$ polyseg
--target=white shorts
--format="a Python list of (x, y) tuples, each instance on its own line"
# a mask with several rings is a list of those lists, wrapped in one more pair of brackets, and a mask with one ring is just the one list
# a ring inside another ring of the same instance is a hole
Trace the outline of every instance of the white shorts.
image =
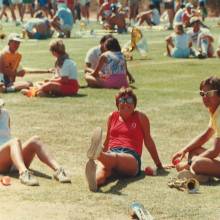
[(63, 32), (70, 31), (72, 30), (72, 26), (68, 25), (61, 25), (60, 27)]
[(23, 2), (23, 0), (11, 0), (12, 4), (22, 4)]

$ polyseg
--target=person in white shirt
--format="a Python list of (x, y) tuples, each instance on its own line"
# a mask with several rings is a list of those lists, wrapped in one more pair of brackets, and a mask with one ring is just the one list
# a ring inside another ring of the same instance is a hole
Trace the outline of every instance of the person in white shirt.
[(139, 13), (136, 18), (138, 26), (139, 25), (142, 25), (146, 20), (146, 23), (150, 26), (155, 25), (159, 25), (160, 23), (160, 14), (158, 10), (157, 10), (153, 4), (151, 4), (149, 5), (149, 9), (148, 11)]
[(90, 70), (93, 69), (93, 71), (96, 67), (99, 59), (101, 55), (105, 50), (104, 49), (104, 44), (106, 40), (113, 37), (112, 35), (108, 34), (109, 35), (104, 35), (100, 40), (100, 45), (94, 47), (88, 50), (88, 51), (85, 58), (85, 72), (89, 71), (90, 68)]
[(192, 42), (192, 44), (191, 55), (203, 59), (201, 58), (205, 58), (209, 57), (209, 58), (213, 57), (214, 53), (213, 45), (212, 44), (214, 41), (214, 39), (212, 35), (208, 29), (202, 28), (201, 27), (201, 22), (199, 17), (193, 17), (190, 19), (190, 23), (192, 27), (191, 29), (187, 31), (187, 35), (188, 33), (190, 37)]

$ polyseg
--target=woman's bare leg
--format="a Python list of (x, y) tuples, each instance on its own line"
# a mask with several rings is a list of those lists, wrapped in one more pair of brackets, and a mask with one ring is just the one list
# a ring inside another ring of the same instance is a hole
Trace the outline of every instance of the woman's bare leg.
[(38, 136), (32, 136), (28, 141), (24, 143), (22, 153), (26, 167), (29, 167), (34, 158), (35, 155), (37, 155), (40, 160), (40, 161), (44, 163), (55, 171), (56, 170), (60, 168), (60, 166), (57, 161), (53, 158), (44, 145)]
[(109, 176), (111, 176), (113, 168), (118, 173), (123, 175), (130, 176), (134, 176), (137, 174), (138, 168), (138, 164), (136, 160), (132, 155), (124, 153), (106, 153), (102, 152), (99, 157), (98, 160), (103, 164), (103, 168), (99, 170), (98, 168), (97, 171), (97, 177), (96, 175), (97, 184), (98, 186), (104, 184)]
[(8, 172), (13, 164), (15, 165), (18, 170), (20, 174), (27, 170), (27, 169), (24, 163), (22, 154), (21, 143), (17, 138), (14, 138), (1, 147), (0, 152), (0, 172)]
[(193, 171), (198, 175), (204, 175), (216, 177), (220, 178), (220, 161), (198, 156), (199, 157), (196, 157), (191, 166), (192, 171)]

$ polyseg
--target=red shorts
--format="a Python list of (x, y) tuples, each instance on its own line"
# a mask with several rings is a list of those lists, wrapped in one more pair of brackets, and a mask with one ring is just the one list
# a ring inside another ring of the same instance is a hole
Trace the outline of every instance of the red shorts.
[(60, 89), (61, 95), (66, 96), (74, 95), (77, 94), (77, 93), (79, 89), (79, 85), (77, 80), (69, 80), (68, 82), (64, 84), (65, 83), (57, 82), (60, 86)]

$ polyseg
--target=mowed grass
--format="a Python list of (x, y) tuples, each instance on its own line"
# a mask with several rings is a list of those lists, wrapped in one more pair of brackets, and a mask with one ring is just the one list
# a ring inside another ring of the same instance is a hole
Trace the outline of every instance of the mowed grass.
[[(105, 220), (110, 219), (118, 220), (129, 219), (129, 206), (135, 200), (141, 202), (156, 219), (187, 219), (192, 220), (203, 219), (220, 220), (220, 196), (219, 192), (220, 182), (216, 182), (209, 185), (201, 186), (199, 193), (194, 195), (168, 188), (167, 183), (170, 177), (175, 177), (175, 170), (170, 170), (165, 174), (153, 177), (141, 175), (140, 177), (115, 181), (101, 188), (99, 193), (90, 193), (85, 180), (84, 170), (87, 159), (86, 152), (90, 142), (90, 137), (94, 128), (99, 125), (105, 130), (107, 117), (110, 112), (116, 109), (114, 99), (117, 90), (81, 88), (77, 97), (53, 98), (27, 98), (18, 93), (0, 95), (5, 99), (7, 108), (11, 115), (12, 136), (19, 137), (23, 141), (34, 135), (39, 135), (59, 162), (67, 169), (72, 178), (72, 185), (62, 185), (50, 179), (53, 173), (50, 169), (43, 165), (36, 159), (31, 167), (39, 177), (40, 187), (29, 187), (21, 185), (16, 178), (12, 178), (12, 185), (8, 187), (0, 186), (1, 207), (0, 219), (95, 219)], [(202, 106), (201, 99), (198, 94), (200, 81), (211, 75), (220, 76), (219, 58), (202, 60), (192, 59), (173, 59), (163, 56), (165, 49), (164, 37), (171, 32), (165, 31), (145, 30), (144, 34), (149, 44), (149, 53), (147, 59), (143, 60), (138, 53), (134, 53), (134, 60), (128, 63), (129, 70), (135, 77), (135, 92), (138, 97), (138, 109), (146, 113), (150, 119), (152, 135), (155, 141), (161, 159), (164, 164), (170, 163), (171, 155), (182, 147), (206, 128), (209, 118), (207, 110)], [(41, 41), (26, 40), (22, 44), (20, 50), (23, 56), (22, 61), (23, 66), (35, 68), (51, 68), (54, 64), (54, 60), (48, 49), (49, 40)], [(80, 85), (86, 85), (83, 76), (84, 59), (87, 50), (93, 46), (97, 45), (101, 36), (97, 35), (97, 37), (76, 39), (64, 39), (68, 54), (76, 61), (78, 68)], [(155, 165), (145, 148), (142, 157), (142, 168)], [(41, 75), (26, 75), (24, 79), (35, 82), (52, 76), (48, 74)], [(209, 20), (209, 24), (216, 41), (220, 33), (220, 28), (216, 26), (216, 22)], [(6, 33), (13, 31), (20, 32), (20, 28), (5, 24), (4, 29)], [(122, 45), (129, 39), (129, 35), (117, 36)], [(0, 42), (0, 46), (2, 49), (8, 41), (4, 40)], [(207, 147), (211, 147), (211, 141)]]

